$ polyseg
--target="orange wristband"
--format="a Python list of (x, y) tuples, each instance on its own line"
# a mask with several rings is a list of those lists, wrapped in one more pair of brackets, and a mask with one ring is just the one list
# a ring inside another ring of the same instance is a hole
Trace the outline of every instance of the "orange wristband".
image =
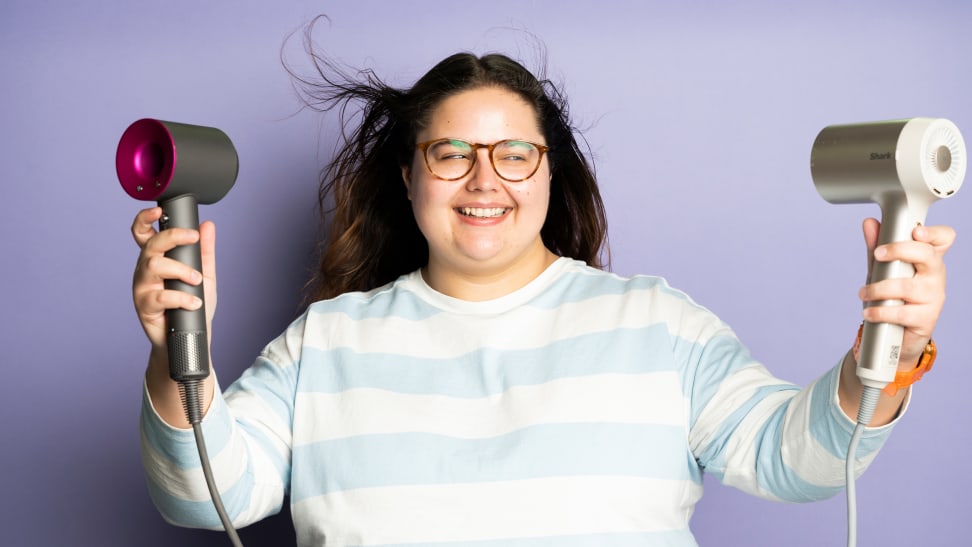
[[(900, 389), (908, 387), (921, 379), (923, 375), (931, 369), (937, 356), (937, 346), (931, 338), (926, 345), (917, 365), (914, 369), (904, 372), (898, 371), (893, 381), (887, 384), (883, 390), (885, 394), (892, 397), (895, 396)], [(852, 350), (856, 361), (859, 356), (859, 352), (863, 330), (863, 322), (858, 330), (856, 341)]]

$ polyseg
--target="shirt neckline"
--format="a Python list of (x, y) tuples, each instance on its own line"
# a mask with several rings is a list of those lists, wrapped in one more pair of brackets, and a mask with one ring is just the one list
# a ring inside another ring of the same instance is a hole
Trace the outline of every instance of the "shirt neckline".
[(449, 296), (436, 290), (427, 284), (420, 270), (416, 270), (407, 275), (404, 281), (404, 286), (435, 307), (449, 312), (472, 315), (491, 315), (500, 314), (520, 306), (537, 296), (550, 286), (557, 277), (577, 261), (568, 257), (558, 257), (534, 279), (519, 289), (497, 298), (483, 301), (469, 301)]

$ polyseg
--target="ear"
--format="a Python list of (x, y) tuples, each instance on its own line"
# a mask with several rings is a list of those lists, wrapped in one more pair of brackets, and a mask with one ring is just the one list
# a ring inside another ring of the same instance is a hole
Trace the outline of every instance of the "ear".
[(411, 189), (411, 181), (410, 179), (411, 169), (410, 165), (401, 165), (402, 178), (407, 191), (408, 200), (412, 200)]

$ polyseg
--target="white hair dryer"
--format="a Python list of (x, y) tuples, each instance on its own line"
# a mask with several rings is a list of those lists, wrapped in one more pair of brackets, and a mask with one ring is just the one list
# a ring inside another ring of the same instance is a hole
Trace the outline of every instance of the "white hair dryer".
[[(882, 213), (878, 245), (911, 239), (913, 229), (924, 222), (929, 206), (937, 200), (950, 197), (958, 191), (965, 176), (967, 159), (964, 141), (957, 127), (949, 120), (938, 118), (913, 118), (900, 120), (828, 126), (818, 134), (811, 151), (811, 172), (816, 189), (824, 199), (832, 203), (877, 203)], [(902, 326), (888, 324), (874, 324), (867, 322), (864, 327), (856, 373), (865, 385), (881, 389), (895, 377), (903, 332)], [(893, 278), (905, 278), (914, 276), (913, 265), (902, 262), (874, 262), (870, 282)], [(868, 304), (874, 306), (901, 305), (902, 301), (882, 301)]]

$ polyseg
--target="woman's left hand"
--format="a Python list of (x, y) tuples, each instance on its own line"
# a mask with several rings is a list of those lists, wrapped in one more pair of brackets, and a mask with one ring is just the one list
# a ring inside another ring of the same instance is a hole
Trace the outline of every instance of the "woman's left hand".
[[(901, 300), (905, 304), (898, 306), (877, 306), (865, 307), (863, 317), (867, 322), (897, 324), (904, 327), (904, 335), (898, 366), (905, 370), (914, 368), (933, 332), (945, 302), (946, 272), (944, 257), (954, 242), (957, 233), (950, 226), (918, 226), (912, 233), (913, 241), (896, 242), (876, 247), (880, 223), (876, 219), (870, 218), (863, 222), (864, 239), (868, 250), (868, 283), (860, 290), (859, 295), (864, 302), (884, 300)], [(916, 273), (912, 278), (890, 279), (870, 284), (872, 260), (883, 261), (898, 260), (912, 264)]]

